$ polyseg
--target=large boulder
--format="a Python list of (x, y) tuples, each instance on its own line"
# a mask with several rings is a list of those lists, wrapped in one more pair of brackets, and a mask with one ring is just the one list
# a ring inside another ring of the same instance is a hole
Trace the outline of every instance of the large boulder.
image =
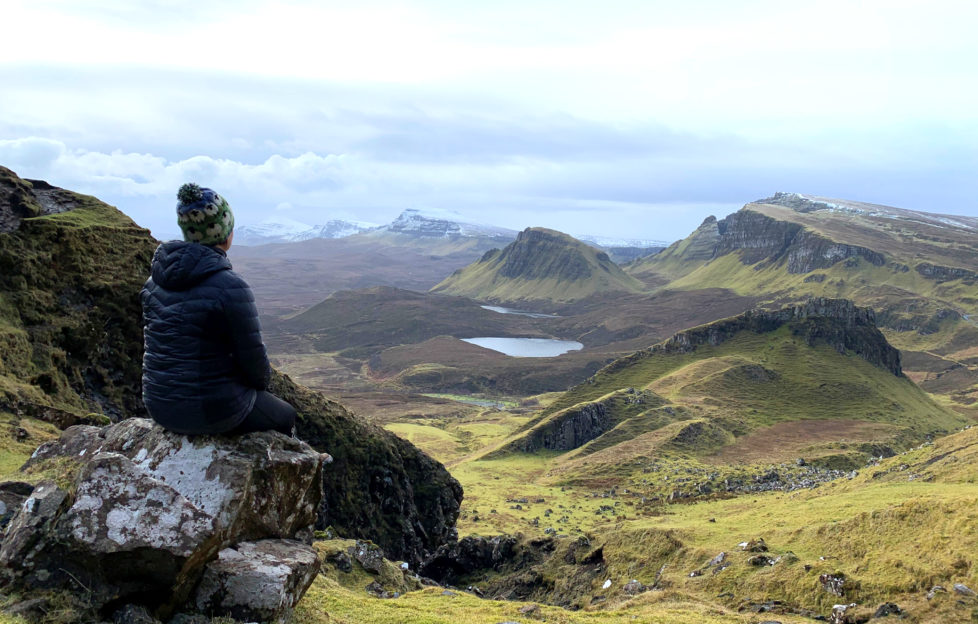
[(253, 621), (281, 623), (287, 622), (292, 610), (318, 573), (319, 562), (315, 549), (299, 541), (274, 539), (243, 543), (220, 551), (218, 558), (207, 566), (194, 598), (194, 605), (200, 612), (214, 616), (229, 615), (240, 621)]
[[(144, 604), (165, 614), (186, 602), (209, 564), (223, 550), (247, 541), (310, 536), (322, 495), (322, 466), (327, 457), (304, 443), (270, 431), (237, 437), (205, 436), (189, 437), (169, 432), (145, 419), (130, 419), (104, 428), (80, 426), (68, 428), (58, 440), (41, 445), (27, 465), (37, 471), (48, 470), (57, 478), (39, 483), (10, 522), (0, 549), (5, 584), (23, 590), (47, 589), (86, 592), (93, 607), (106, 609), (128, 602)], [(308, 584), (288, 590), (300, 596)]]

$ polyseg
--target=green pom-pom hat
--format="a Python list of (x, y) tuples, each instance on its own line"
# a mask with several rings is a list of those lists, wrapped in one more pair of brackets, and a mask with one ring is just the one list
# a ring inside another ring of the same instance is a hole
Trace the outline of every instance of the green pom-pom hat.
[(228, 202), (214, 191), (208, 188), (203, 188), (194, 183), (187, 183), (180, 187), (177, 196), (179, 202), (177, 206), (178, 223), (183, 233), (184, 240), (209, 245), (217, 245), (227, 240), (234, 228), (234, 217)]

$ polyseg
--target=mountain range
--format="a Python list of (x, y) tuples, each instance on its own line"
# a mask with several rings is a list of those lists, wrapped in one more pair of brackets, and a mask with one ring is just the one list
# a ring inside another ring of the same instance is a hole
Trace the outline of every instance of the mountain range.
[[(300, 411), (298, 435), (334, 459), (323, 471), (325, 500), (314, 539), (320, 573), (295, 614), (303, 622), (350, 621), (463, 622), (537, 620), (580, 622), (652, 621), (719, 624), (886, 621), (968, 622), (978, 615), (978, 567), (971, 563), (978, 538), (976, 409), (978, 281), (978, 220), (780, 192), (720, 219), (714, 217), (660, 253), (618, 266), (607, 253), (553, 229), (529, 228), (509, 239), (485, 230), (466, 237), (456, 222), (406, 215), (400, 224), (347, 236), (231, 249), (236, 270), (244, 266), (262, 298), (302, 281), (313, 304), (264, 318), (269, 351), (287, 375), (275, 372), (272, 389)], [(0, 461), (5, 478), (61, 427), (140, 416), (141, 333), (138, 294), (157, 241), (118, 210), (98, 200), (0, 169)], [(460, 340), (479, 336), (579, 340), (583, 349), (552, 358), (516, 358)], [(365, 410), (359, 414), (298, 384), (330, 368)], [(83, 590), (72, 596), (40, 595), (41, 605), (65, 624), (85, 621)], [(0, 489), (33, 488), (30, 471)], [(423, 587), (415, 572), (444, 585)]]

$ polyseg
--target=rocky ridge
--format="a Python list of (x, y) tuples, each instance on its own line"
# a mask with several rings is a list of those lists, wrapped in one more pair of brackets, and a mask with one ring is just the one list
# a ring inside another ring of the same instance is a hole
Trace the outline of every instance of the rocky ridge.
[(791, 323), (793, 334), (802, 336), (811, 347), (818, 342), (827, 343), (841, 353), (852, 351), (867, 361), (897, 376), (902, 376), (899, 350), (891, 346), (876, 326), (874, 310), (857, 306), (851, 301), (843, 299), (813, 298), (804, 304), (786, 307), (779, 310), (750, 310), (741, 315), (707, 324), (681, 332), (647, 350), (614, 362), (603, 370), (610, 372), (627, 365), (632, 359), (662, 352), (690, 352), (702, 345), (719, 345), (744, 330), (760, 333), (772, 331)]
[(771, 263), (783, 263), (790, 274), (800, 274), (830, 267), (839, 261), (859, 257), (876, 266), (885, 264), (885, 257), (879, 252), (863, 247), (836, 242), (799, 224), (781, 221), (746, 208), (719, 220), (709, 216), (692, 235), (686, 247), (679, 253), (684, 261), (708, 261), (732, 252), (740, 252), (742, 261), (746, 264), (754, 264), (764, 261)]

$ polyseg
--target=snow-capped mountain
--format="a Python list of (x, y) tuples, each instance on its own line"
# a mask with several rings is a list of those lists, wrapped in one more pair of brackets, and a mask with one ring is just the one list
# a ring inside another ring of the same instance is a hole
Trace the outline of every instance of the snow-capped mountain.
[(495, 226), (462, 222), (459, 214), (445, 211), (406, 209), (391, 223), (376, 230), (377, 234), (387, 233), (404, 234), (422, 237), (444, 238), (453, 237), (486, 237), (512, 240), (516, 239), (517, 231)]
[(243, 225), (235, 228), (235, 244), (250, 246), (274, 243), (296, 242), (316, 238), (341, 238), (376, 228), (376, 224), (355, 221), (331, 220), (321, 225), (311, 225), (294, 220), (287, 217), (276, 217), (253, 225)]
[(648, 239), (630, 239), (598, 236), (586, 235), (580, 235), (575, 237), (580, 240), (602, 248), (643, 248), (668, 247), (671, 243), (667, 241)]

